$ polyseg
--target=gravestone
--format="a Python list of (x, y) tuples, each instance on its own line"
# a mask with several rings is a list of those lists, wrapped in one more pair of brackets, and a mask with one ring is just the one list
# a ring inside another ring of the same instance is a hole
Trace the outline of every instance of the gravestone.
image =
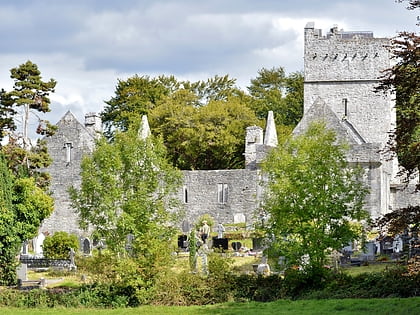
[(235, 224), (238, 223), (244, 223), (246, 222), (246, 218), (244, 214), (242, 213), (238, 213), (234, 215), (234, 220), (233, 220)]
[(126, 236), (126, 240), (125, 247), (126, 251), (132, 253), (133, 245), (134, 236), (133, 234), (129, 234)]
[(25, 281), (27, 280), (27, 264), (21, 263), (17, 268), (17, 276), (18, 280)]
[(252, 247), (253, 251), (261, 251), (263, 248), (263, 238), (252, 238)]
[(212, 247), (215, 248), (221, 248), (223, 250), (227, 250), (228, 248), (228, 238), (223, 238), (213, 237)]
[(22, 245), (22, 249), (21, 251), (22, 255), (27, 255), (28, 253), (28, 241), (24, 241)]
[(188, 239), (187, 235), (179, 235), (178, 238), (178, 248), (184, 249), (188, 247), (187, 237)]
[(44, 233), (40, 232), (37, 237), (34, 238), (34, 247), (35, 255), (41, 257), (43, 256), (43, 251), (42, 246), (45, 239), (45, 237)]
[(270, 266), (269, 266), (267, 261), (267, 257), (263, 256), (262, 259), (261, 263), (257, 266), (257, 270), (256, 271), (257, 275), (264, 276), (269, 276), (271, 273)]
[(188, 234), (190, 232), (191, 228), (190, 223), (188, 221), (184, 220), (182, 223), (182, 231), (184, 234)]
[(86, 255), (91, 255), (91, 243), (89, 239), (87, 238), (86, 237), (83, 241), (83, 254)]
[(232, 243), (231, 245), (234, 250), (234, 251), (238, 252), (242, 245), (240, 242), (232, 242)]

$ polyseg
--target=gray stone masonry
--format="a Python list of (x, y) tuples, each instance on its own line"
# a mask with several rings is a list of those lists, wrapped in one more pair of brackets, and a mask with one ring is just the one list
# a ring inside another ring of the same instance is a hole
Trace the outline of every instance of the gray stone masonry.
[[(381, 75), (381, 71), (390, 67), (390, 56), (386, 47), (390, 44), (388, 38), (375, 38), (371, 32), (357, 32), (351, 37), (352, 32), (345, 32), (350, 35), (343, 38), (337, 28), (332, 28), (328, 36), (322, 36), (321, 31), (314, 28), (313, 23), (308, 23), (305, 29), (304, 64), (304, 107), (305, 113), (319, 96), (326, 101), (339, 118), (346, 117), (360, 132), (363, 138), (368, 142), (375, 142), (386, 143), (389, 131), (395, 128), (395, 115), (392, 98), (386, 95), (372, 92), (378, 84), (378, 80)], [(363, 33), (372, 35), (367, 37), (363, 36)]]
[[(324, 120), (328, 128), (335, 130), (339, 138), (349, 143), (350, 149), (346, 157), (351, 166), (361, 166), (364, 171), (364, 181), (371, 191), (366, 199), (366, 208), (373, 218), (392, 210), (409, 205), (418, 205), (420, 201), (419, 193), (413, 193), (413, 186), (402, 186), (397, 178), (398, 164), (396, 160), (389, 160), (383, 150), (388, 140), (389, 134), (395, 127), (395, 115), (394, 104), (391, 96), (373, 92), (382, 71), (390, 66), (390, 57), (386, 47), (389, 43), (388, 38), (374, 38), (372, 32), (348, 32), (340, 31), (335, 27), (325, 36), (309, 22), (305, 28), (304, 67), (304, 117), (295, 129), (294, 134), (303, 133), (312, 121)], [(260, 165), (271, 148), (278, 142), (272, 113), (268, 118), (265, 138), (263, 128), (252, 126), (247, 128), (245, 138), (245, 169), (231, 170), (214, 170), (184, 171), (184, 184), (178, 192), (178, 197), (184, 207), (187, 221), (193, 223), (200, 215), (207, 214), (213, 216), (216, 222), (229, 223), (246, 220), (247, 225), (255, 220), (254, 216), (262, 196)], [(85, 126), (79, 123), (70, 111), (57, 123), (58, 131), (53, 137), (46, 138), (48, 149), (54, 161), (47, 171), (53, 176), (51, 188), (55, 202), (54, 214), (43, 223), (40, 232), (64, 231), (82, 236), (87, 236), (78, 228), (77, 215), (71, 207), (68, 192), (70, 186), (78, 187), (80, 183), (80, 166), (83, 156), (90, 153), (94, 148), (95, 139), (100, 133), (101, 123), (98, 115), (91, 113), (86, 114)], [(143, 117), (143, 124), (147, 124), (147, 117)], [(147, 136), (147, 131), (141, 137)]]
[(93, 114), (87, 115), (88, 128), (82, 125), (74, 116), (71, 112), (67, 112), (57, 124), (58, 130), (52, 137), (44, 138), (47, 142), (48, 151), (51, 156), (53, 161), (47, 170), (51, 176), (51, 190), (55, 201), (53, 214), (43, 222), (40, 232), (46, 232), (53, 233), (57, 231), (63, 231), (80, 235), (83, 233), (78, 226), (78, 218), (71, 206), (68, 190), (71, 186), (79, 187), (81, 179), (80, 174), (81, 168), (81, 162), (84, 155), (90, 153), (94, 149), (95, 139), (95, 131), (98, 127), (97, 116)]
[[(235, 214), (243, 214), (247, 222), (252, 222), (255, 210), (257, 209), (260, 192), (259, 181), (259, 171), (255, 170), (239, 169), (237, 170), (214, 170), (184, 171), (184, 186), (182, 190), (179, 194), (179, 198), (182, 202), (186, 211), (188, 222), (195, 222), (201, 215), (206, 214), (212, 215), (216, 222), (229, 223), (233, 223)], [(221, 198), (220, 191), (222, 185), (226, 185), (224, 187), (225, 199)]]

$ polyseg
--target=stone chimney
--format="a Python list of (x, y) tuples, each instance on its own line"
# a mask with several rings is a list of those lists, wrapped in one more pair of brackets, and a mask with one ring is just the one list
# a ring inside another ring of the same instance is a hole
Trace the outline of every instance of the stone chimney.
[(149, 126), (148, 119), (146, 115), (143, 115), (139, 131), (139, 137), (144, 140), (144, 139), (148, 138), (151, 134), (150, 128)]
[(267, 119), (266, 128), (264, 140), (264, 144), (271, 147), (277, 147), (278, 143), (277, 133), (275, 124), (274, 119), (273, 111), (269, 111)]
[(96, 137), (98, 135), (102, 132), (102, 124), (101, 119), (98, 114), (93, 112), (90, 112), (85, 115), (85, 124), (86, 130), (87, 128), (89, 132)]
[(246, 128), (245, 151), (244, 156), (245, 154), (245, 169), (257, 169), (257, 152), (259, 146), (263, 145), (263, 128), (256, 126), (251, 126)]

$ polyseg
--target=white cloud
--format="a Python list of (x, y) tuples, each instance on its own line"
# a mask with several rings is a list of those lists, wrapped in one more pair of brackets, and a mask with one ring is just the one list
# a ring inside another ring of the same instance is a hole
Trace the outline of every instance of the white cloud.
[(8, 71), (29, 59), (38, 65), (44, 79), (55, 78), (58, 82), (56, 92), (52, 97), (52, 113), (48, 114), (55, 123), (69, 108), (81, 119), (86, 112), (103, 110), (103, 100), (109, 100), (113, 95), (118, 78), (125, 79), (135, 74), (146, 75), (174, 74), (178, 79), (204, 80), (215, 75), (230, 74), (244, 89), (249, 83), (250, 79), (256, 76), (259, 69), (283, 66), (287, 72), (303, 70), (303, 29), (308, 21), (315, 21), (315, 26), (325, 31), (334, 24), (347, 30), (371, 30), (378, 36), (393, 36), (397, 30), (415, 28), (417, 12), (406, 11), (403, 5), (381, 0), (329, 1), (273, 1), (231, 0), (197, 1), (193, 0), (141, 1), (80, 0), (66, 1), (22, 1), (2, 0), (0, 4), (0, 27), (3, 31), (0, 52), (0, 88), (11, 89), (12, 83)]

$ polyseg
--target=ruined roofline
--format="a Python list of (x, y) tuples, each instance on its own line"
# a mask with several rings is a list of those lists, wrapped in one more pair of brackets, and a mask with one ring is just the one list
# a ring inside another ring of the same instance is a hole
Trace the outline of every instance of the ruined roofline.
[(385, 37), (375, 37), (372, 31), (359, 30), (351, 31), (346, 31), (343, 29), (339, 30), (337, 25), (335, 25), (329, 29), (326, 35), (322, 35), (322, 29), (317, 29), (314, 22), (308, 22), (304, 28), (305, 36), (312, 35), (314, 38), (322, 40), (322, 39), (327, 40), (331, 39), (350, 40), (356, 39), (379, 40), (389, 39)]

